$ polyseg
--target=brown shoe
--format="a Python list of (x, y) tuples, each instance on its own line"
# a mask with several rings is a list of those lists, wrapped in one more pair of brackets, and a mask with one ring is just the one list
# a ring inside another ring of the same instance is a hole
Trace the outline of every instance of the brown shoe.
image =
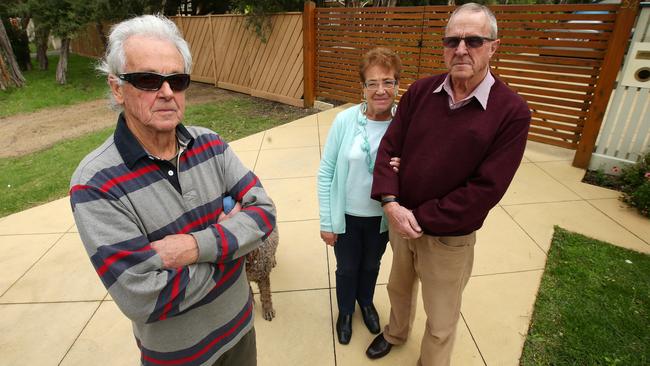
[(367, 349), (366, 352), (367, 357), (371, 359), (377, 359), (383, 357), (389, 353), (393, 345), (384, 338), (383, 333), (381, 333), (374, 339)]

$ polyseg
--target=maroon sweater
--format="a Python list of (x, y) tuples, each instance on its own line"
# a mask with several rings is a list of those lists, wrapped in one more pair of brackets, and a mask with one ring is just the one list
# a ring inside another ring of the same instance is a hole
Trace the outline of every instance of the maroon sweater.
[[(382, 195), (390, 194), (398, 197), (400, 204), (412, 210), (424, 233), (433, 236), (452, 236), (468, 234), (480, 228), (490, 209), (496, 205), (505, 193), (521, 161), (525, 147), (531, 116), (526, 102), (495, 77), (495, 83), (491, 88), (486, 111), (476, 99), (456, 110), (449, 109), (448, 96), (444, 90), (440, 93), (432, 93), (444, 80), (446, 74), (420, 79), (412, 84), (400, 100), (397, 114), (380, 143), (375, 165), (371, 197), (380, 200)], [(388, 165), (392, 156), (402, 157), (399, 174), (395, 174)]]

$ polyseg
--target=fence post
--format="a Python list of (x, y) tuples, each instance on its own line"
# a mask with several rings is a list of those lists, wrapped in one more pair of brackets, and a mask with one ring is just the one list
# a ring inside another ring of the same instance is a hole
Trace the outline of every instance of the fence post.
[(313, 107), (315, 99), (316, 57), (316, 35), (315, 12), (316, 6), (313, 1), (305, 1), (304, 5), (303, 20), (303, 52), (304, 62), (303, 66), (304, 88), (304, 93), (303, 97), (304, 101), (304, 107), (309, 108)]
[(621, 67), (624, 54), (628, 46), (628, 40), (638, 12), (639, 4), (639, 0), (624, 0), (621, 4), (615, 22), (615, 27), (609, 42), (601, 69), (601, 73), (594, 91), (594, 96), (591, 107), (587, 116), (573, 162), (573, 166), (585, 169), (587, 168), (594, 148), (613, 88), (616, 77)]

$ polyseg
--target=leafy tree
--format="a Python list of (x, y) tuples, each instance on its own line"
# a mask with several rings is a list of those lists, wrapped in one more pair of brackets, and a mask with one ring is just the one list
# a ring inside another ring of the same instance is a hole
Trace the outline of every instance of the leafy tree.
[(41, 24), (34, 20), (35, 37), (36, 51), (36, 56), (40, 71), (41, 70), (47, 70), (49, 66), (49, 61), (47, 56), (47, 52), (50, 33), (50, 27)]
[(21, 70), (27, 71), (32, 69), (29, 47), (29, 41), (27, 33), (27, 28), (30, 18), (24, 5), (21, 0), (5, 0), (0, 5), (0, 16), (1, 20), (4, 24), (5, 31), (11, 43), (16, 60)]
[[(21, 28), (26, 31), (27, 26), (31, 19), (33, 23), (35, 32), (36, 54), (40, 70), (47, 70), (48, 66), (47, 50), (50, 30), (47, 26), (41, 24), (37, 19), (33, 19), (31, 15), (31, 10), (29, 6), (28, 0), (6, 0), (3, 5), (0, 5), (0, 16), (4, 18), (8, 16), (13, 17), (20, 18)], [(31, 58), (30, 60), (30, 67), (31, 65)]]
[(20, 23), (15, 18), (10, 21), (9, 18), (3, 18), (2, 21), (8, 38), (10, 42), (18, 65), (22, 71), (27, 71), (32, 69), (32, 66), (30, 57), (29, 42), (26, 30), (22, 28)]
[(50, 33), (55, 36), (61, 38), (61, 45), (59, 62), (57, 66), (56, 79), (61, 85), (66, 83), (67, 64), (69, 51), (70, 40), (90, 22), (94, 23), (102, 40), (106, 45), (106, 34), (104, 27), (104, 21), (116, 21), (143, 14), (163, 13), (172, 15), (176, 14), (180, 0), (66, 0), (10, 0), (16, 3), (23, 3), (27, 14), (31, 15), (34, 21), (36, 30), (37, 56), (41, 68), (46, 70), (48, 63), (46, 54), (47, 48), (47, 42)]
[(248, 26), (252, 27), (261, 39), (265, 43), (271, 30), (271, 21), (269, 16), (273, 13), (291, 11), (302, 11), (304, 4), (304, 0), (232, 0), (232, 11), (248, 15), (247, 22)]
[(93, 15), (93, 2), (82, 0), (27, 0), (27, 5), (34, 20), (42, 26), (50, 29), (53, 35), (61, 38), (61, 46), (59, 62), (57, 66), (56, 77), (57, 82), (61, 84), (66, 84), (67, 65), (70, 41), (72, 37), (86, 25), (91, 19)]
[(156, 13), (161, 11), (162, 3), (155, 4), (150, 1), (145, 1), (105, 0), (94, 0), (90, 2), (92, 7), (90, 21), (94, 23), (95, 27), (105, 48), (107, 44), (107, 36), (104, 27), (104, 22), (115, 22), (135, 16), (147, 13)]
[(232, 1), (216, 0), (181, 0), (178, 5), (184, 15), (197, 15), (220, 14), (224, 14), (229, 12), (233, 10)]

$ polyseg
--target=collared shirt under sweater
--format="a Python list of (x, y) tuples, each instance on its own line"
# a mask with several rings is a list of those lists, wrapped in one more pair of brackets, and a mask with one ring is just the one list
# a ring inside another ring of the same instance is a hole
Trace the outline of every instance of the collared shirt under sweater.
[[(497, 204), (506, 191), (521, 161), (525, 147), (531, 118), (531, 113), (525, 101), (497, 78), (490, 89), (489, 100), (485, 109), (475, 98), (465, 105), (457, 109), (451, 109), (447, 92), (433, 93), (443, 82), (447, 73), (418, 80), (411, 85), (400, 101), (396, 115), (380, 144), (374, 171), (372, 197), (380, 200), (382, 195), (394, 195), (398, 197), (400, 204), (413, 211), (415, 217), (425, 234), (436, 236), (454, 236), (468, 234), (480, 228), (490, 209)], [(395, 174), (389, 164), (390, 157), (401, 157), (400, 174)]]
[[(275, 225), (275, 211), (258, 178), (242, 164), (227, 144), (219, 135), (205, 128), (177, 126), (176, 133), (181, 144), (188, 146), (179, 154), (177, 170), (170, 162), (157, 161), (144, 150), (127, 127), (121, 114), (115, 133), (80, 163), (71, 180), (70, 197), (75, 219), (81, 238), (95, 270), (121, 311), (132, 320), (134, 332), (143, 365), (210, 365), (226, 351), (234, 346), (253, 326), (252, 300), (244, 269), (245, 255), (260, 245)], [(196, 264), (172, 269), (163, 269), (161, 259), (149, 244), (170, 234), (192, 234), (198, 243), (199, 257)], [(217, 223), (224, 195), (232, 196), (242, 203), (242, 211), (228, 220)]]

